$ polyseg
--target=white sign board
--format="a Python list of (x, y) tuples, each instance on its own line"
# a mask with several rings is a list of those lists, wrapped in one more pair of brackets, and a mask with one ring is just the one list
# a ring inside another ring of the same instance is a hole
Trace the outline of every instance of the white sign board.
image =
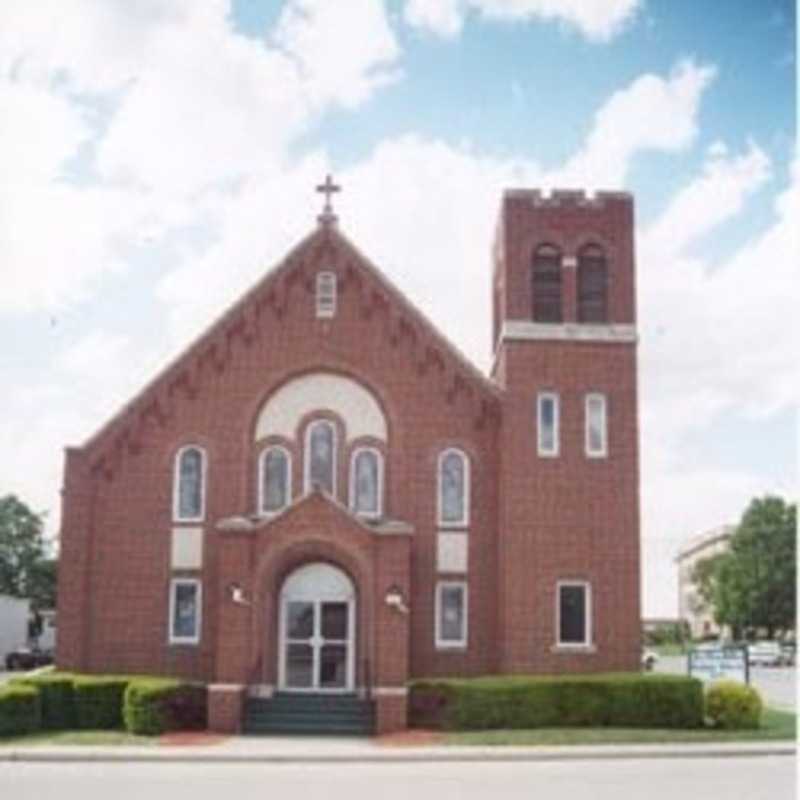
[(689, 675), (705, 682), (711, 682), (721, 680), (732, 680), (747, 684), (749, 680), (747, 650), (743, 647), (720, 648), (695, 650), (690, 651), (688, 662)]

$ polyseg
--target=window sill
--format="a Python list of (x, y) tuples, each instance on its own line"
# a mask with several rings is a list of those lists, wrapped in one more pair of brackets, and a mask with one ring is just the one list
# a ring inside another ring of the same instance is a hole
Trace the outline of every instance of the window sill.
[(436, 642), (436, 651), (444, 653), (463, 653), (467, 651), (467, 643), (442, 643)]
[(586, 644), (555, 644), (550, 649), (550, 653), (561, 654), (592, 654), (597, 652), (597, 646), (591, 643)]

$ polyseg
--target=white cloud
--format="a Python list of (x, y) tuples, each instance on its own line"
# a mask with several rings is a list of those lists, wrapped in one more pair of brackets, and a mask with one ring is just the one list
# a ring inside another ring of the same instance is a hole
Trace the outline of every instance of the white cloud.
[(577, 30), (589, 40), (603, 42), (608, 41), (620, 33), (635, 15), (641, 4), (640, 0), (407, 0), (404, 12), (405, 20), (412, 26), (428, 30), (440, 36), (451, 37), (458, 35), (462, 29), (466, 15), (471, 11), (479, 14), (484, 18), (510, 22), (535, 20), (554, 21)]
[(398, 79), (399, 73), (392, 65), (400, 55), (399, 46), (386, 16), (382, 0), (350, 0), (346, 3), (332, 3), (327, 0), (292, 0), (283, 10), (277, 24), (273, 39), (278, 46), (293, 59), (298, 68), (304, 88), (316, 108), (332, 102), (351, 108), (363, 102), (378, 88)]
[(613, 94), (595, 114), (592, 128), (583, 147), (547, 180), (552, 184), (610, 188), (624, 184), (633, 157), (642, 151), (676, 152), (690, 145), (697, 135), (699, 102), (715, 76), (715, 68), (686, 60), (677, 64), (666, 78), (652, 73), (644, 74)]
[[(144, 235), (154, 244), (176, 226), (196, 224), (227, 188), (253, 174), (264, 180), (286, 169), (288, 148), (329, 106), (355, 106), (397, 75), (390, 68), (400, 53), (379, 0), (338, 4), (293, 0), (285, 8), (273, 36), (258, 42), (233, 30), (226, 0), (198, 3), (191, 0), (144, 0), (140, 3), (97, 3), (90, 0), (43, 0), (43, 4), (11, 4), (0, 30), (0, 102), (5, 110), (0, 126), (0, 245), (13, 290), (0, 296), (0, 310), (51, 308), (82, 298), (90, 285), (108, 272), (121, 269)], [(342, 29), (354, 34), (343, 47)], [(73, 180), (77, 161), (81, 182)]]

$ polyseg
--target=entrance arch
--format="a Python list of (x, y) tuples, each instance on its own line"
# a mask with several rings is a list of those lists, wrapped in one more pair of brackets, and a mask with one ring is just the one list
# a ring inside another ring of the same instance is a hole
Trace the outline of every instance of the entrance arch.
[(310, 692), (341, 693), (354, 691), (356, 592), (353, 582), (343, 570), (326, 562), (312, 562), (297, 568), (286, 577), (280, 591), (279, 610), (278, 685), (281, 691), (306, 693)]

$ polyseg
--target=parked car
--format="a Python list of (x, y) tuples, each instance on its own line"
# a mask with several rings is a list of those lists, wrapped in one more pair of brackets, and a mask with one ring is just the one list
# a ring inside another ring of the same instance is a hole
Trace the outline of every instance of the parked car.
[(781, 644), (782, 663), (787, 666), (794, 666), (796, 663), (796, 642), (785, 642)]
[(652, 671), (658, 660), (658, 656), (656, 652), (645, 648), (642, 653), (641, 665), (647, 671)]
[(782, 664), (784, 658), (780, 643), (776, 641), (761, 641), (752, 643), (748, 647), (748, 663), (752, 666), (778, 666)]
[(45, 650), (33, 648), (21, 647), (6, 654), (5, 661), (5, 666), (8, 671), (33, 669), (42, 666), (52, 664), (54, 659), (52, 650)]

